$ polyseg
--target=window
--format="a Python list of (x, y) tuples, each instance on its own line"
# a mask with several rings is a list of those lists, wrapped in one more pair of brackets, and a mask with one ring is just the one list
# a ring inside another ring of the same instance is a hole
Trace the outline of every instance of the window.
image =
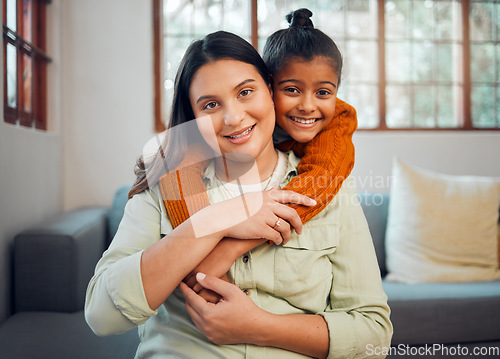
[(46, 5), (51, 0), (3, 0), (3, 14), (4, 98), (4, 121), (13, 124), (45, 130), (47, 126), (46, 115), (46, 65), (51, 61), (45, 51), (45, 30), (46, 24), (45, 19)]
[(338, 97), (353, 105), (358, 113), (359, 128), (368, 130), (419, 129), (458, 129), (467, 130), (500, 128), (500, 0), (300, 0), (251, 0), (247, 1), (225, 0), (155, 0), (156, 30), (157, 88), (157, 131), (162, 129), (161, 113), (167, 113), (172, 94), (174, 77), (182, 55), (191, 41), (219, 29), (233, 32), (247, 39), (261, 52), (267, 37), (276, 30), (287, 27), (284, 15), (300, 7), (306, 7), (313, 11), (313, 24), (333, 38), (344, 56), (344, 68)]

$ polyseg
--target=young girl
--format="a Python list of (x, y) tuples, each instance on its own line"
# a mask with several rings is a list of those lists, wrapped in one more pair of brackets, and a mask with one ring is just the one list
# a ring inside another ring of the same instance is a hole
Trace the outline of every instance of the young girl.
[[(303, 223), (307, 222), (324, 208), (334, 198), (345, 179), (349, 176), (354, 164), (354, 149), (352, 137), (357, 125), (355, 108), (336, 98), (342, 71), (342, 57), (336, 45), (331, 38), (319, 30), (314, 28), (311, 20), (312, 12), (307, 9), (299, 9), (285, 16), (291, 27), (276, 32), (269, 37), (265, 46), (263, 56), (272, 76), (277, 125), (273, 136), (276, 146), (284, 151), (292, 149), (301, 159), (298, 170), (299, 174), (283, 189), (289, 189), (315, 199), (317, 204), (313, 207), (290, 205), (298, 213)], [(209, 205), (205, 187), (201, 178), (207, 162), (200, 160), (204, 152), (202, 148), (192, 147), (177, 170), (168, 173), (161, 178), (160, 185), (165, 206), (174, 226), (177, 226), (199, 210)], [(237, 257), (261, 243), (257, 241), (247, 241), (248, 247), (242, 247), (240, 251), (229, 257), (222, 248), (226, 245), (233, 253), (235, 246), (243, 246), (243, 242), (222, 241), (213, 253), (197, 269), (222, 277)], [(195, 284), (193, 271), (186, 282), (191, 285)], [(173, 195), (179, 193), (181, 198), (174, 200)], [(189, 163), (195, 165), (185, 166)]]

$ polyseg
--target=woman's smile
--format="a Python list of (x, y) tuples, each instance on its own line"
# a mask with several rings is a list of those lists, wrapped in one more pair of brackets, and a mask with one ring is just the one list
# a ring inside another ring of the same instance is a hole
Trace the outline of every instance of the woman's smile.
[(256, 125), (254, 123), (254, 125), (246, 127), (246, 128), (240, 131), (233, 132), (232, 134), (224, 136), (225, 137), (232, 143), (235, 144), (242, 144), (248, 141), (252, 135), (254, 129)]

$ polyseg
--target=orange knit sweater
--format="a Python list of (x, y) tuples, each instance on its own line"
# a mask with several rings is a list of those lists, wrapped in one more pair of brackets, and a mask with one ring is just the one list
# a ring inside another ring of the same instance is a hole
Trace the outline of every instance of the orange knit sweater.
[[(303, 194), (316, 200), (317, 205), (310, 207), (295, 205), (289, 205), (296, 210), (304, 224), (326, 207), (338, 192), (343, 182), (349, 175), (354, 165), (354, 146), (352, 142), (352, 136), (357, 127), (356, 110), (344, 101), (337, 99), (334, 117), (331, 123), (312, 140), (307, 143), (299, 143), (293, 140), (282, 143), (277, 147), (284, 151), (293, 150), (296, 155), (302, 158), (298, 167), (298, 176), (294, 177), (284, 188)], [(191, 215), (209, 205), (206, 189), (202, 179), (203, 173), (209, 162), (197, 160), (202, 158), (201, 154), (206, 150), (206, 145), (192, 145), (188, 154), (178, 168), (163, 175), (159, 181), (160, 188), (166, 209), (174, 228), (186, 220)]]

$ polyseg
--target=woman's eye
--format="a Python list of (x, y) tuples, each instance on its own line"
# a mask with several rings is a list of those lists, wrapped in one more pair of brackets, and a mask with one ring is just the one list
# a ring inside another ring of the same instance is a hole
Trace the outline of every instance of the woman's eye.
[(244, 97), (249, 95), (252, 91), (253, 90), (247, 89), (246, 90), (242, 90), (240, 93), (240, 97)]
[(294, 94), (299, 92), (298, 91), (296, 88), (285, 88), (284, 90), (285, 92), (294, 93)]
[(218, 104), (214, 101), (207, 103), (203, 108), (203, 110), (210, 109), (212, 109), (216, 107), (217, 105)]

